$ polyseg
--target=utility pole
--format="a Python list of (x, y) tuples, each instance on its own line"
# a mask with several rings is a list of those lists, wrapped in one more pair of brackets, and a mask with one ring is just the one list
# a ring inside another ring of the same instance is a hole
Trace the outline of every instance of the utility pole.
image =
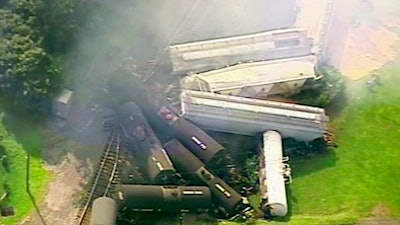
[(28, 153), (26, 156), (26, 190), (29, 194), (30, 190), (29, 185), (29, 179), (30, 167), (29, 169), (30, 165), (29, 167), (30, 163), (30, 157)]

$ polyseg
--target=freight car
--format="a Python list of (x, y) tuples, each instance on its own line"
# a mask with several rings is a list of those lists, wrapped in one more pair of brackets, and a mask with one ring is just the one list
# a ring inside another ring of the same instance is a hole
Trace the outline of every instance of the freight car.
[(169, 104), (161, 99), (156, 97), (145, 84), (135, 77), (127, 75), (116, 75), (112, 80), (111, 78), (109, 85), (112, 92), (120, 94), (121, 90), (124, 90), (125, 94), (121, 100), (122, 101), (133, 101), (137, 103), (143, 111), (152, 127), (157, 131), (174, 137), (178, 139), (194, 154), (202, 160), (205, 164), (211, 168), (224, 167), (223, 165), (228, 161), (225, 148), (217, 142), (205, 132), (197, 126), (183, 118), (179, 117), (177, 112), (168, 107)]
[(231, 217), (236, 215), (247, 207), (246, 203), (247, 199), (243, 197), (222, 180), (210, 172), (201, 161), (192, 154), (188, 149), (175, 139), (173, 139), (164, 145), (164, 147), (177, 169), (189, 180), (197, 184), (206, 184), (210, 189), (214, 202), (224, 217)]
[(159, 111), (160, 116), (170, 121), (169, 125), (170, 125), (175, 134), (176, 139), (177, 139), (183, 144), (197, 157), (208, 166), (213, 169), (222, 167), (228, 163), (228, 160), (225, 148), (222, 146), (205, 132), (197, 126), (185, 119), (181, 117), (175, 115), (166, 107), (162, 107)]
[(106, 197), (99, 197), (93, 201), (90, 220), (90, 225), (116, 225), (117, 213), (117, 205), (116, 201), (110, 198)]
[(210, 168), (217, 168), (222, 167), (228, 163), (228, 160), (225, 148), (199, 127), (184, 118), (178, 116), (176, 112), (174, 112), (169, 108), (167, 103), (162, 101), (152, 101), (150, 99), (143, 105), (149, 110), (145, 113), (154, 119), (152, 121), (158, 124), (165, 124), (161, 130), (170, 132), (173, 136), (181, 142), (194, 154)]
[(307, 30), (300, 28), (290, 28), (288, 29), (281, 29), (265, 31), (251, 34), (200, 41), (178, 44), (169, 46), (170, 59), (173, 69), (173, 74), (180, 74), (202, 72), (211, 70), (240, 62), (268, 60), (286, 58), (311, 54), (312, 40), (308, 37)]
[(122, 209), (126, 211), (148, 212), (178, 213), (183, 212), (207, 212), (211, 206), (211, 194), (209, 188), (204, 186), (166, 186), (144, 185), (121, 185), (117, 194), (118, 200)]
[(137, 162), (152, 184), (175, 184), (180, 180), (180, 176), (176, 171), (164, 149), (162, 147), (160, 142), (149, 125), (140, 108), (133, 102), (128, 102), (119, 107), (117, 112), (118, 116), (119, 125), (122, 131), (123, 137), (128, 142), (129, 150), (131, 150)]
[(259, 174), (260, 184), (261, 203), (260, 207), (266, 217), (273, 216), (277, 216), (284, 217), (287, 213), (287, 202), (285, 186), (285, 181), (291, 181), (290, 172), (290, 168), (288, 164), (284, 163), (288, 158), (284, 158), (283, 154), (281, 136), (278, 132), (272, 130), (264, 132), (261, 152), (260, 157), (260, 170)]

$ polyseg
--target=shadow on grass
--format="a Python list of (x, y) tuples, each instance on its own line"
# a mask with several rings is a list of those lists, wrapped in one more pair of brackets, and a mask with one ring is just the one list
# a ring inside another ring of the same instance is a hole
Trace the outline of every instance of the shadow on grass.
[(292, 159), (290, 163), (292, 168), (293, 173), (292, 174), (293, 178), (295, 178), (307, 175), (335, 166), (338, 159), (334, 150), (330, 149), (329, 148), (326, 152), (322, 153), (316, 153), (306, 158), (302, 158)]
[(43, 225), (47, 225), (38, 207), (36, 203), (36, 201), (34, 197), (28, 189), (27, 192), (35, 209), (37, 214), (39, 217)]
[[(304, 176), (310, 174), (332, 167), (336, 165), (337, 158), (336, 153), (332, 150), (327, 150), (327, 152), (314, 154), (307, 158), (292, 159), (290, 164), (292, 168), (293, 173), (292, 174), (294, 178)], [(297, 204), (297, 199), (292, 193), (291, 186), (290, 184), (286, 186), (287, 201), (288, 209), (288, 214), (284, 217), (280, 217), (274, 218), (274, 221), (281, 222), (290, 222), (291, 217), (293, 212), (292, 210), (292, 206)]]
[(42, 215), (41, 214), (39, 209), (36, 203), (35, 197), (32, 194), (30, 190), (30, 155), (27, 155), (26, 158), (26, 181), (25, 183), (26, 187), (26, 191), (29, 196), (30, 199), (41, 221), (43, 225), (46, 225), (46, 223)]
[(329, 116), (331, 121), (335, 118), (338, 117), (348, 102), (346, 96), (345, 91), (344, 91), (340, 93), (339, 93), (331, 103), (325, 107), (326, 112), (328, 116)]
[(8, 156), (5, 150), (4, 146), (0, 145), (0, 162), (2, 166), (7, 173), (10, 173), (9, 161)]
[(41, 150), (43, 142), (43, 138), (40, 129), (41, 124), (43, 120), (43, 117), (35, 116), (20, 112), (20, 110), (15, 110), (10, 108), (6, 108), (3, 112), (4, 112), (3, 122), (7, 130), (14, 135), (16, 141), (22, 145), (27, 154), (37, 158), (41, 158)]
[(297, 201), (297, 200), (294, 195), (292, 195), (291, 187), (290, 184), (288, 185), (286, 185), (286, 189), (287, 201), (288, 211), (286, 216), (284, 217), (277, 217), (273, 218), (273, 221), (282, 222), (290, 222), (291, 217), (293, 212), (292, 207), (293, 203), (296, 203)]

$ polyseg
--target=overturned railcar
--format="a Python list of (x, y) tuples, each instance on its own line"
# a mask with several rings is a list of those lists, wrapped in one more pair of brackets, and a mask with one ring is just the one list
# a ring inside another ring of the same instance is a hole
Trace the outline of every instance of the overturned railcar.
[(99, 197), (93, 201), (90, 220), (90, 225), (116, 225), (117, 215), (117, 205), (116, 201), (110, 198), (106, 197)]
[(201, 72), (211, 70), (240, 62), (268, 60), (286, 58), (311, 54), (312, 40), (308, 37), (307, 30), (300, 28), (290, 28), (288, 29), (282, 29), (272, 30), (251, 34), (200, 41), (195, 42), (178, 44), (169, 46), (170, 59), (172, 63), (173, 70), (173, 74), (181, 74), (191, 72)]
[(123, 210), (138, 212), (158, 212), (169, 213), (192, 212), (205, 212), (209, 210), (211, 206), (211, 196), (209, 188), (204, 186), (166, 186), (144, 185), (121, 185), (119, 189), (117, 197)]
[(277, 216), (281, 217), (286, 216), (288, 210), (285, 183), (291, 181), (290, 168), (286, 162), (288, 158), (283, 157), (283, 153), (281, 136), (278, 132), (270, 130), (263, 133), (263, 140), (260, 157), (260, 166), (259, 177), (260, 185), (261, 203), (260, 207), (266, 216)]
[(145, 106), (148, 110), (146, 113), (151, 118), (156, 118), (151, 120), (159, 125), (165, 124), (162, 129), (164, 133), (168, 131), (177, 139), (181, 142), (197, 157), (208, 166), (211, 168), (215, 168), (223, 166), (227, 164), (228, 160), (225, 148), (216, 141), (213, 138), (200, 128), (184, 118), (180, 117), (168, 107), (168, 104), (159, 101)]
[(200, 128), (184, 118), (178, 116), (167, 107), (167, 103), (163, 105), (158, 105), (158, 107), (154, 107), (150, 114), (156, 114), (158, 120), (163, 120), (160, 124), (164, 123), (164, 124), (168, 125), (164, 128), (164, 132), (169, 131), (177, 139), (181, 142), (197, 157), (208, 166), (211, 168), (217, 168), (226, 165), (228, 162), (228, 160), (225, 148), (216, 141), (204, 131)]
[(177, 112), (170, 108), (167, 102), (157, 97), (154, 93), (150, 92), (146, 84), (134, 77), (119, 75), (110, 80), (110, 87), (112, 91), (118, 93), (124, 90), (125, 94), (123, 99), (120, 101), (134, 101), (143, 111), (150, 124), (155, 130), (168, 136), (176, 138), (184, 144), (194, 154), (208, 166), (212, 168), (221, 167), (227, 161), (225, 148), (218, 143), (209, 135), (197, 126), (183, 118), (179, 117)]
[(197, 158), (184, 146), (180, 142), (174, 139), (166, 143), (164, 147), (177, 169), (184, 174), (184, 177), (196, 184), (206, 184), (210, 189), (214, 202), (224, 217), (231, 217), (237, 214), (247, 206), (243, 203), (245, 199), (232, 188), (221, 179), (216, 176), (209, 171), (201, 161)]
[(136, 160), (137, 158), (137, 163), (142, 169), (152, 184), (175, 184), (180, 180), (180, 176), (176, 171), (164, 149), (162, 147), (160, 142), (149, 125), (140, 108), (133, 102), (128, 102), (118, 108), (118, 115), (119, 125), (122, 131), (122, 136), (128, 143), (129, 153), (133, 153)]
[(295, 104), (247, 98), (204, 92), (189, 90), (183, 90), (181, 95), (182, 115), (187, 119), (201, 126), (206, 129), (244, 135), (256, 135), (268, 129), (278, 130), (284, 137), (293, 137), (299, 140), (310, 141), (323, 136), (329, 117), (325, 115), (325, 110), (321, 108)]
[(205, 132), (197, 126), (185, 119), (179, 116), (171, 125), (176, 134), (177, 139), (182, 143), (197, 157), (208, 166), (211, 168), (217, 168), (226, 165), (228, 160), (225, 148), (216, 141)]

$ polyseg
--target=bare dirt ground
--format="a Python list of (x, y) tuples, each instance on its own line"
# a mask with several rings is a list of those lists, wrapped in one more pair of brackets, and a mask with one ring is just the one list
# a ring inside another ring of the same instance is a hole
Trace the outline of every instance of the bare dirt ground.
[(82, 194), (82, 189), (85, 183), (89, 181), (93, 171), (93, 167), (98, 160), (103, 150), (105, 141), (109, 133), (102, 131), (105, 115), (111, 114), (105, 107), (82, 104), (74, 104), (70, 117), (63, 126), (62, 123), (50, 122), (45, 133), (45, 144), (42, 150), (42, 156), (46, 168), (54, 173), (54, 177), (47, 188), (43, 201), (37, 202), (38, 210), (33, 209), (29, 216), (20, 221), (20, 225), (72, 225), (77, 223), (78, 208), (80, 205), (78, 201)]
[(359, 225), (400, 225), (400, 221), (391, 219), (386, 219), (382, 218), (384, 219), (367, 219), (362, 221), (357, 224)]
[[(398, 52), (400, 44), (400, 13), (397, 1), (390, 0), (386, 1), (372, 0), (297, 0), (298, 13), (295, 26), (306, 28), (316, 47), (315, 52), (322, 51), (321, 54), (347, 78), (351, 80), (355, 80), (371, 74), (389, 62), (394, 60)], [(332, 6), (332, 11), (330, 23), (328, 23), (329, 9), (330, 3)], [(325, 50), (322, 46), (325, 42), (328, 46)], [(328, 36), (325, 41), (325, 32)]]
[(359, 79), (372, 73), (380, 68), (384, 65), (394, 60), (398, 53), (400, 42), (400, 14), (398, 2), (391, 0), (387, 1), (369, 0), (352, 0), (348, 1), (340, 0), (335, 0), (334, 9), (332, 20), (329, 29), (328, 49), (327, 53), (330, 63), (341, 71), (344, 76), (351, 80)]
[(358, 225), (400, 225), (400, 220), (390, 218), (391, 213), (389, 208), (382, 204), (378, 204), (370, 211), (371, 218), (369, 218), (363, 219), (359, 221)]
[(39, 209), (39, 212), (35, 211), (21, 222), (20, 225), (41, 225), (45, 224), (50, 225), (71, 225), (77, 214), (77, 209), (74, 203), (76, 196), (82, 185), (83, 181), (82, 175), (78, 171), (80, 164), (76, 158), (72, 154), (68, 154), (63, 162), (56, 166), (47, 166), (48, 169), (54, 172), (55, 178), (49, 185), (44, 201), (38, 205)]

